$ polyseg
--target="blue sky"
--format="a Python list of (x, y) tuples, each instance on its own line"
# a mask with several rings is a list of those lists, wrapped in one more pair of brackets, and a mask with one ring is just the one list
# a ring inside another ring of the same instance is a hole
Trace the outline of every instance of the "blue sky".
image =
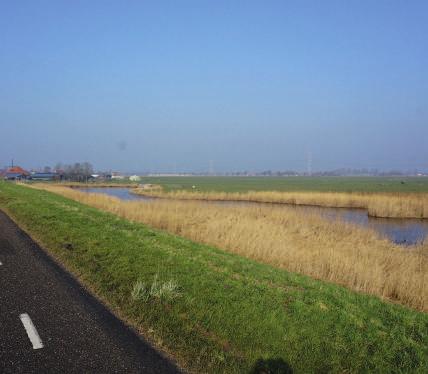
[(343, 167), (391, 169), (428, 169), (428, 1), (422, 1), (132, 1), (58, 1), (3, 1), (0, 7), (0, 166), (8, 164), (12, 158), (25, 167), (41, 167), (61, 162), (89, 161), (98, 169), (114, 169), (128, 171), (205, 171), (212, 160), (215, 171), (306, 169), (306, 153), (311, 152), (315, 171)]

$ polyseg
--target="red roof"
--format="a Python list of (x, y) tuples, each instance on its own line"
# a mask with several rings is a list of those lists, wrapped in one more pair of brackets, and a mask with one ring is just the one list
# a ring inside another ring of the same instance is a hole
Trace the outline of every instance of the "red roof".
[(18, 166), (14, 167), (12, 167), (7, 169), (7, 173), (16, 173), (25, 175), (29, 175), (29, 173), (20, 167)]

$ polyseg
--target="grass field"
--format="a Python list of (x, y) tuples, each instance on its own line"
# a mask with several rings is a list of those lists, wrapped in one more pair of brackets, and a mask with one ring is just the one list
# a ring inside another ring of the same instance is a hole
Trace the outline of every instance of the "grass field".
[(237, 192), (260, 191), (282, 191), (286, 192), (293, 191), (338, 192), (428, 192), (428, 177), (406, 177), (400, 178), (396, 177), (392, 178), (384, 177), (214, 177), (204, 177), (191, 176), (187, 177), (143, 177), (141, 183), (147, 183), (158, 184), (164, 187), (165, 191), (186, 190), (193, 190), (192, 186), (196, 186), (196, 191), (208, 192), (212, 191), (219, 192)]
[(428, 315), (382, 301), (375, 297), (352, 292), (342, 287), (285, 271), (135, 223), (81, 204), (52, 193), (0, 182), (0, 207), (7, 212), (40, 243), (115, 311), (175, 357), (181, 365), (194, 372), (368, 372), (428, 372)]

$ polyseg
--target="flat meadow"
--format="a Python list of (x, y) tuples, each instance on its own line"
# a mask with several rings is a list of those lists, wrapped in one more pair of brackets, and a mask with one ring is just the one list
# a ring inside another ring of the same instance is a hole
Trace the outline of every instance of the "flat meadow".
[(181, 190), (193, 191), (193, 185), (198, 192), (237, 192), (262, 191), (299, 192), (349, 192), (372, 193), (376, 192), (380, 193), (384, 192), (405, 193), (423, 192), (428, 193), (428, 177), (302, 177), (298, 176), (282, 177), (249, 177), (227, 176), (175, 176), (171, 177), (143, 177), (141, 183), (157, 184), (162, 186), (166, 192)]

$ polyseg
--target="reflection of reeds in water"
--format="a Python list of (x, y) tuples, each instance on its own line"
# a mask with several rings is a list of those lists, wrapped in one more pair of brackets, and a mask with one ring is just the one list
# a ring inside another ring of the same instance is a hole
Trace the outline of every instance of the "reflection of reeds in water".
[(67, 188), (46, 186), (45, 189), (134, 221), (139, 222), (189, 238), (195, 241), (209, 244), (263, 262), (320, 279), (337, 283), (352, 289), (390, 299), (420, 310), (428, 311), (428, 246), (402, 248), (378, 237), (375, 232), (338, 221), (333, 224), (318, 215), (305, 214), (285, 207), (265, 206), (221, 206), (172, 200), (140, 201), (125, 201), (102, 194), (91, 194)]
[(164, 198), (196, 200), (246, 201), (261, 202), (322, 206), (323, 207), (362, 208), (367, 210), (369, 215), (374, 217), (405, 218), (428, 218), (428, 194), (424, 193), (358, 193), (326, 192), (291, 192), (269, 191), (259, 191), (240, 193), (214, 192), (191, 192), (182, 190), (169, 192), (144, 190), (138, 188), (133, 190), (133, 193)]

